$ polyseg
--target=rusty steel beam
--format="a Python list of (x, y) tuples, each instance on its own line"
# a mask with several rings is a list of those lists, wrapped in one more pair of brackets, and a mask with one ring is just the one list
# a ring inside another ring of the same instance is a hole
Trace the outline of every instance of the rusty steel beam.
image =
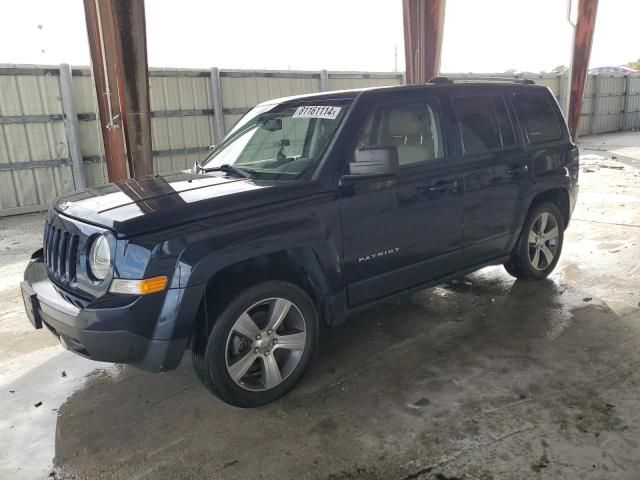
[(598, 0), (579, 0), (577, 20), (574, 37), (574, 45), (572, 53), (572, 66), (568, 120), (570, 133), (574, 141), (577, 139), (581, 108), (582, 99), (586, 81), (596, 19), (597, 14)]
[(97, 93), (99, 113), (109, 180), (113, 181), (125, 179), (130, 176), (140, 176), (153, 173), (150, 121), (150, 111), (144, 6), (144, 0), (84, 0), (85, 13), (92, 61), (92, 70)]
[(150, 104), (144, 0), (113, 0), (114, 21), (117, 31), (118, 62), (116, 67), (127, 152), (131, 176), (139, 176), (153, 174), (150, 114)]
[(446, 0), (403, 0), (403, 16), (406, 74), (407, 83), (412, 84), (425, 83), (439, 74)]
[(118, 89), (114, 72), (115, 58), (115, 48), (113, 48), (115, 36), (112, 22), (105, 21), (105, 18), (111, 18), (111, 4), (107, 2), (100, 2), (96, 0), (84, 0), (85, 16), (89, 40), (92, 72), (97, 95), (98, 110), (106, 161), (108, 180), (113, 181), (122, 180), (128, 178), (128, 171), (124, 135), (121, 123), (120, 103), (118, 99)]

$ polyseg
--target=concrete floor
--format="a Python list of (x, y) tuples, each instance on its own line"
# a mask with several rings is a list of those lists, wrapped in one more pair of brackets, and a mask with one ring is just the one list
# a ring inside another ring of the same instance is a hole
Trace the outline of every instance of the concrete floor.
[(28, 255), (40, 245), (42, 214), (0, 219), (0, 449), (0, 478), (231, 479), (450, 479), (638, 479), (640, 470), (640, 172), (631, 166), (640, 158), (640, 132), (586, 138), (584, 152), (611, 158), (607, 151), (628, 148), (617, 158), (627, 163), (622, 170), (596, 167), (581, 175), (581, 193), (558, 268), (547, 281), (536, 283), (516, 282), (499, 267), (488, 268), (455, 282), (400, 299), (356, 317), (343, 328), (324, 331), (319, 354), (300, 386), (280, 401), (256, 410), (240, 410), (223, 404), (198, 384), (187, 355), (180, 369), (163, 374), (149, 374), (129, 367), (95, 363), (65, 352), (46, 330), (34, 331), (27, 324), (17, 286)]

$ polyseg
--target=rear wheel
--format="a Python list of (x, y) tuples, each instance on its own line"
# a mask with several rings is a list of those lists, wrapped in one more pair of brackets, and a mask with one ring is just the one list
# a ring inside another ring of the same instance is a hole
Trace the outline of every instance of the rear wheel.
[(515, 247), (510, 260), (505, 266), (506, 270), (513, 276), (520, 279), (533, 280), (539, 280), (547, 277), (553, 270), (557, 264), (562, 250), (564, 231), (564, 224), (562, 215), (556, 205), (550, 202), (543, 202), (534, 206), (529, 213), (525, 221), (518, 241)]
[(269, 403), (291, 390), (306, 370), (316, 349), (318, 337), (318, 321), (315, 306), (307, 294), (295, 285), (286, 282), (268, 281), (251, 287), (237, 295), (223, 309), (205, 340), (206, 333), (201, 331), (197, 333), (201, 338), (194, 341), (194, 359), (194, 367), (203, 383), (215, 394), (226, 402), (239, 407), (253, 407)]

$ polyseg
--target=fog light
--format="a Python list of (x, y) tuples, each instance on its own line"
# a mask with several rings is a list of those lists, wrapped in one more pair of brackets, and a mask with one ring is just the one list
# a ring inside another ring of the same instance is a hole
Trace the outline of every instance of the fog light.
[(143, 295), (158, 292), (164, 290), (167, 284), (168, 279), (167, 276), (158, 276), (150, 278), (139, 280), (119, 279), (117, 278), (113, 280), (110, 287), (110, 291), (113, 293), (136, 295)]

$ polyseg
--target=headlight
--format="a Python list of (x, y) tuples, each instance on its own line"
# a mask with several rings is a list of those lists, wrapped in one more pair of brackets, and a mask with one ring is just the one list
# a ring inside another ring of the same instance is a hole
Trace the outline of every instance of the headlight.
[(108, 241), (104, 235), (97, 236), (91, 246), (89, 257), (89, 266), (92, 274), (96, 279), (101, 280), (105, 279), (109, 271), (111, 260), (111, 253)]

